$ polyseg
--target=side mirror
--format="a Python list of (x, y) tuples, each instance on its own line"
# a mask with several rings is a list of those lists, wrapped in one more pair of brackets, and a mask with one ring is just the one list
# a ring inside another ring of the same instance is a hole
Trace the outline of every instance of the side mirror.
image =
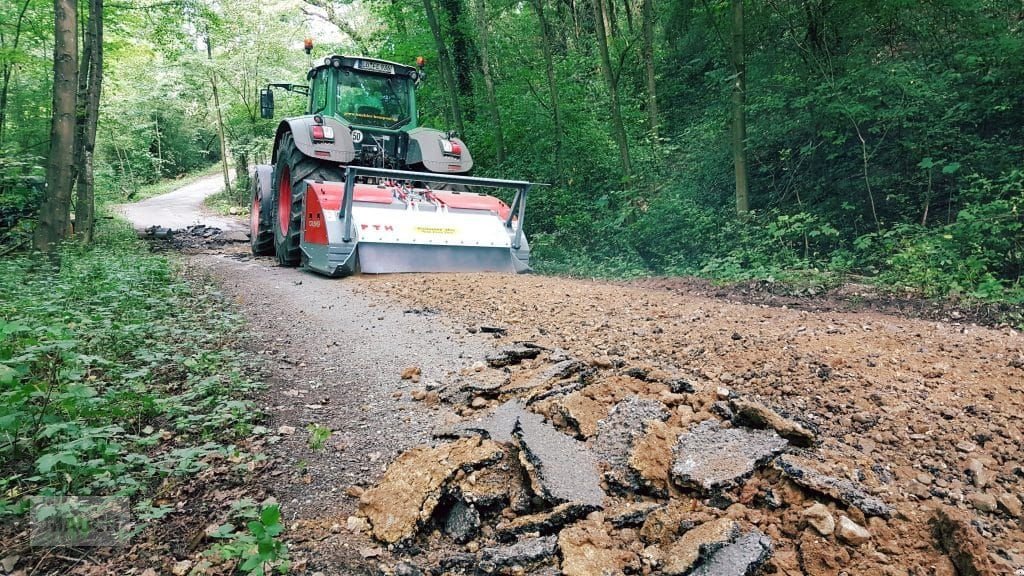
[(272, 119), (274, 116), (274, 98), (273, 91), (269, 88), (260, 89), (260, 114), (262, 119)]

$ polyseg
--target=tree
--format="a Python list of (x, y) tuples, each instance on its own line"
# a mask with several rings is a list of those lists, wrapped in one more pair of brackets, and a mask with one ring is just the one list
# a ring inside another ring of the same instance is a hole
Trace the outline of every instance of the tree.
[(600, 66), (609, 95), (609, 102), (612, 127), (612, 135), (619, 150), (623, 178), (629, 178), (631, 173), (631, 167), (628, 141), (622, 117), (618, 91), (618, 78), (613, 68), (610, 60), (606, 22), (611, 17), (605, 9), (603, 0), (592, 0), (596, 35), (600, 58)]
[(73, 177), (76, 123), (76, 106), (78, 67), (77, 22), (77, 0), (54, 0), (54, 33), (53, 88), (50, 139), (50, 150), (47, 165), (47, 190), (39, 215), (39, 220), (34, 236), (34, 246), (39, 250), (49, 252), (55, 250), (58, 243), (66, 237), (68, 231)]
[(642, 0), (643, 55), (647, 93), (647, 107), (649, 127), (652, 136), (657, 140), (658, 134), (659, 116), (658, 112), (654, 46), (654, 27), (655, 21), (653, 0)]
[(0, 45), (9, 56), (3, 58), (0, 73), (2, 85), (0, 85), (0, 149), (4, 143), (4, 130), (6, 125), (9, 90), (14, 71), (14, 60), (13, 55), (17, 53), (22, 33), (22, 29), (26, 12), (29, 6), (30, 0), (24, 0), (18, 13), (15, 23), (12, 40), (9, 49), (6, 45), (4, 34), (0, 29)]
[(744, 51), (744, 31), (743, 0), (732, 0), (732, 63), (735, 75), (732, 92), (732, 147), (735, 176), (735, 186), (736, 208), (738, 214), (746, 214), (750, 210), (747, 179), (745, 102), (746, 94), (746, 67)]
[(436, 16), (432, 0), (423, 0), (426, 16), (438, 53), (442, 82), (448, 95), (452, 120), (453, 118), (457, 132), (464, 135), (464, 126), (462, 109), (460, 100), (458, 83), (455, 77), (452, 63), (444, 36)]
[(88, 243), (92, 241), (94, 229), (94, 171), (95, 165), (94, 160), (102, 86), (103, 64), (103, 0), (89, 0), (88, 21), (85, 32), (78, 88), (79, 123), (76, 142), (76, 177), (75, 228), (76, 234), (83, 242)]
[(544, 10), (544, 0), (530, 0), (537, 16), (542, 35), (542, 50), (549, 95), (549, 104), (554, 123), (555, 150), (556, 160), (560, 167), (562, 163), (564, 126), (562, 119), (561, 106), (559, 101), (558, 82), (555, 74), (552, 51), (554, 40)]
[(475, 4), (481, 68), (484, 80), (488, 107), (494, 131), (496, 160), (500, 164), (505, 161), (505, 147), (503, 129), (500, 108), (496, 98), (495, 89), (490, 63), (488, 49), (489, 24), (486, 12), (485, 0), (476, 0)]

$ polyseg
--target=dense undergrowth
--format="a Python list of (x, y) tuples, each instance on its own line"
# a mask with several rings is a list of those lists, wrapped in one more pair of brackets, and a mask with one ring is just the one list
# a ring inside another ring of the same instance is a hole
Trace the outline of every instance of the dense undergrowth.
[(25, 254), (0, 260), (0, 470), (0, 520), (23, 518), (37, 496), (115, 496), (130, 502), (137, 530), (174, 509), (153, 499), (156, 488), (170, 480), (190, 478), (214, 461), (234, 462), (241, 472), (257, 455), (246, 454), (235, 443), (251, 435), (260, 415), (251, 397), (257, 386), (235, 346), (240, 320), (221, 301), (219, 294), (206, 285), (183, 281), (166, 258), (147, 253), (126, 225), (105, 223), (95, 245), (87, 249), (70, 243), (59, 252), (59, 267), (52, 259)]

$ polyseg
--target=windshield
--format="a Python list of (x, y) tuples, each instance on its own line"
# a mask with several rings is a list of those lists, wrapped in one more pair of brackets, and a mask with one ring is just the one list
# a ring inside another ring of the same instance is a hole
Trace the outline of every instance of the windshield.
[(339, 114), (352, 124), (368, 126), (394, 128), (409, 121), (411, 116), (409, 79), (371, 74), (359, 74), (346, 70), (339, 73), (337, 101)]

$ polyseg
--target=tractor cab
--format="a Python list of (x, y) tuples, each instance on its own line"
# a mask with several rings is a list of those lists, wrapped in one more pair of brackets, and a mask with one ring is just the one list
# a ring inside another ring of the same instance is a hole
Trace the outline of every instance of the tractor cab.
[(333, 116), (353, 127), (388, 130), (411, 129), (416, 127), (417, 120), (414, 87), (424, 74), (415, 68), (382, 60), (341, 56), (331, 56), (309, 72), (309, 113)]

